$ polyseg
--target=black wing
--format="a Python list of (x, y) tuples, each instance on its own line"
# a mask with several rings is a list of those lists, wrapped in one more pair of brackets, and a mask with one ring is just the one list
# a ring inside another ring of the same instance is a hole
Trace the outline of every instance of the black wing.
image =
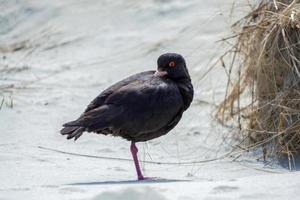
[(122, 80), (111, 86), (105, 90), (92, 101), (87, 107), (83, 114), (103, 105), (106, 99), (112, 94), (121, 88), (129, 84), (130, 83), (140, 79), (145, 76), (148, 75), (154, 74), (155, 71), (147, 71), (145, 72), (139, 73), (128, 77), (128, 78)]
[(177, 116), (179, 112), (183, 110), (183, 101), (180, 92), (175, 84), (170, 81), (168, 83), (157, 77), (152, 78), (143, 82), (133, 82), (121, 88), (115, 93), (109, 96), (106, 101), (106, 104), (115, 106), (120, 109), (111, 123), (114, 128), (126, 134), (131, 134), (133, 137), (142, 134), (148, 133), (159, 130), (169, 124)]

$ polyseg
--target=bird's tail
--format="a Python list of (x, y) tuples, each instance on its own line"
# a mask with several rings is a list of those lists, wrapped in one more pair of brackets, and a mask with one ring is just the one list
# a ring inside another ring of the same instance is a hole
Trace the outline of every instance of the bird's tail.
[(85, 130), (85, 128), (83, 127), (73, 126), (69, 126), (71, 127), (65, 126), (67, 127), (62, 128), (60, 132), (63, 135), (67, 135), (67, 139), (72, 139), (73, 137), (75, 142), (81, 135), (82, 135)]

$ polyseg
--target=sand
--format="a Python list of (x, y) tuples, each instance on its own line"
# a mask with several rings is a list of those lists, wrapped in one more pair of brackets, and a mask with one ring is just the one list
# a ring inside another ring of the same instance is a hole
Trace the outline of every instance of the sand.
[[(64, 154), (39, 148), (39, 146), (75, 153), (116, 158), (126, 158), (131, 159), (128, 142), (122, 139), (91, 134), (85, 134), (76, 142), (67, 140), (58, 133), (62, 124), (78, 117), (88, 103), (104, 89), (113, 83), (134, 73), (155, 68), (157, 56), (166, 52), (178, 52), (186, 58), (195, 89), (195, 100), (177, 127), (166, 136), (144, 143), (138, 143), (140, 160), (178, 163), (182, 162), (205, 161), (221, 157), (231, 151), (235, 142), (230, 136), (230, 131), (213, 120), (214, 104), (223, 100), (226, 83), (226, 76), (221, 66), (216, 66), (205, 78), (201, 78), (223, 50), (216, 41), (229, 34), (231, 1), (217, 0), (209, 1), (188, 0), (190, 1), (147, 0), (142, 2), (131, 0), (102, 1), (92, 0), (82, 1), (68, 0), (64, 1), (54, 0), (43, 1), (33, 0), (0, 1), (0, 55), (0, 69), (6, 69), (0, 73), (0, 84), (6, 86), (14, 85), (14, 89), (6, 90), (0, 116), (0, 199), (84, 199), (109, 200), (122, 199), (126, 200), (147, 199), (167, 200), (186, 199), (295, 199), (299, 196), (300, 176), (299, 172), (291, 172), (280, 166), (265, 166), (263, 162), (258, 162), (249, 155), (235, 161), (230, 157), (209, 162), (202, 162), (191, 164), (168, 164), (160, 165), (144, 163), (142, 168), (147, 176), (158, 177), (155, 181), (137, 182), (132, 161), (126, 161), (91, 158)], [(246, 3), (238, 0), (237, 4), (240, 9), (247, 9)]]

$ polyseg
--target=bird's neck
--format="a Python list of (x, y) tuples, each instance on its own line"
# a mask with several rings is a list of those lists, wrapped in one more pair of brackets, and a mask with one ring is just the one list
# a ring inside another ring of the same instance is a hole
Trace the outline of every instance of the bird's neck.
[(193, 90), (193, 86), (191, 82), (191, 79), (185, 78), (186, 79), (182, 79), (176, 80), (177, 87), (178, 87), (181, 94), (183, 98), (184, 106), (184, 110), (186, 110), (190, 105), (193, 99), (194, 92)]

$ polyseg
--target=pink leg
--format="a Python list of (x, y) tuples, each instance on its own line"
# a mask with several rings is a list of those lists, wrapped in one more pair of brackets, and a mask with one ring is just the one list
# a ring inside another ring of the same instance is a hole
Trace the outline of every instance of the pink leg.
[(134, 162), (138, 178), (138, 180), (145, 180), (145, 178), (142, 174), (139, 164), (138, 157), (137, 158), (138, 149), (133, 141), (131, 144), (130, 151), (131, 149), (131, 152)]

